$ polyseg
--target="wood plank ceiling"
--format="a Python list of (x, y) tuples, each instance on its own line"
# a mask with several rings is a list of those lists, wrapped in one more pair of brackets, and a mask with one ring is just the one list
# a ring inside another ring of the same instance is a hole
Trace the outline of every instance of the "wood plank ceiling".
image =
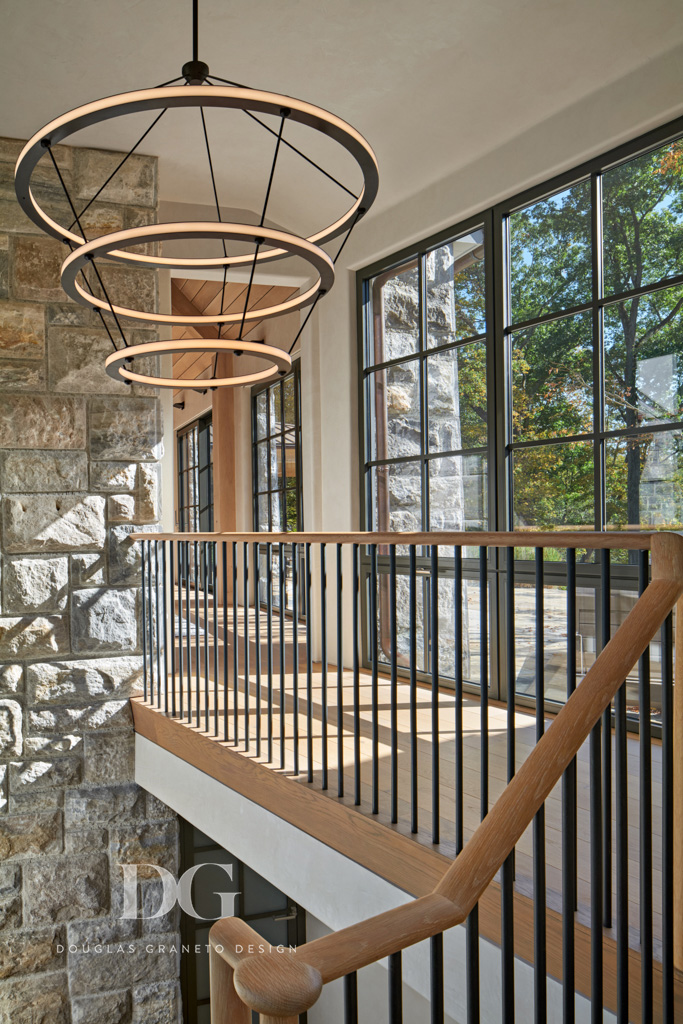
[[(222, 299), (222, 281), (172, 278), (172, 312), (181, 315), (208, 315), (220, 312)], [(189, 353), (173, 355), (174, 375), (190, 376), (200, 381), (212, 377), (213, 357), (211, 353)], [(273, 286), (253, 284), (249, 297), (249, 311), (284, 301), (296, 293), (297, 288), (289, 286)], [(223, 312), (242, 312), (247, 295), (247, 283), (226, 283), (223, 305)], [(215, 325), (173, 327), (173, 339), (178, 340), (184, 339), (217, 338), (219, 328)], [(260, 326), (263, 321), (253, 321), (245, 325), (243, 340), (257, 341), (261, 337)], [(223, 330), (221, 337), (235, 340), (239, 335), (239, 324)]]

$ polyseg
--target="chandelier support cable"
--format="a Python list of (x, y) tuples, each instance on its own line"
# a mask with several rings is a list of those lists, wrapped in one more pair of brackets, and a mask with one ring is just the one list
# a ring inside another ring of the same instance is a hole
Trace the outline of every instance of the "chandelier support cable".
[[(199, 107), (200, 111), (203, 132), (208, 160), (210, 175), (218, 221), (222, 223), (219, 200), (213, 165), (211, 152), (203, 107)], [(227, 250), (224, 238), (222, 240), (222, 246), (224, 255), (227, 260)]]
[(251, 269), (249, 281), (247, 289), (244, 308), (240, 325), (238, 339), (241, 340), (249, 305), (249, 301), (256, 267), (258, 259), (259, 248), (263, 241), (263, 239), (257, 239), (254, 253), (254, 257)]
[(259, 223), (259, 227), (264, 225), (270, 195), (279, 153), (280, 145), (283, 140), (283, 131), (286, 118), (289, 116), (289, 111), (285, 107), (282, 112), (280, 127), (277, 135), (277, 139), (272, 163), (263, 206)]

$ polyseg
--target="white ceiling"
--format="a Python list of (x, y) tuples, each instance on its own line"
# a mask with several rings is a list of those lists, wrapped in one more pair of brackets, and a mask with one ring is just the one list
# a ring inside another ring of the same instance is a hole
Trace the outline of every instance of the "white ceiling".
[[(200, 55), (219, 76), (310, 100), (346, 118), (365, 135), (377, 152), (381, 182), (378, 208), (385, 208), (452, 172), (541, 121), (683, 42), (682, 0), (302, 0), (200, 0)], [(4, 8), (0, 53), (0, 134), (26, 138), (64, 110), (101, 96), (160, 83), (177, 75), (190, 54), (190, 0), (17, 0)], [(274, 140), (242, 114), (207, 112), (222, 204), (260, 210)], [(144, 143), (144, 151), (160, 156), (160, 193), (164, 201), (206, 203), (212, 201), (197, 110), (189, 115), (168, 114)], [(319, 188), (323, 181), (288, 153), (267, 218), (308, 234), (321, 215), (338, 215), (340, 198), (334, 187)], [(126, 124), (112, 123), (74, 139), (79, 143), (126, 149), (152, 117)], [(324, 146), (314, 151), (353, 185), (355, 169)]]

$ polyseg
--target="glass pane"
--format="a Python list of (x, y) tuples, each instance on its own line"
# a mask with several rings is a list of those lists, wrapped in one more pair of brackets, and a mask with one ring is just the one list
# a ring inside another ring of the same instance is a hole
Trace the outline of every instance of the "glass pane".
[[(544, 627), (543, 634), (543, 662), (544, 694), (545, 700), (563, 703), (567, 696), (567, 589), (560, 586), (543, 586)], [(533, 583), (516, 583), (514, 596), (515, 618), (515, 674), (517, 692), (533, 698), (536, 694), (535, 622), (536, 594)], [(596, 626), (595, 593), (591, 588), (576, 588), (576, 617), (577, 627), (575, 645), (577, 673), (576, 680), (577, 686), (596, 658)]]
[(249, 915), (270, 912), (286, 913), (288, 906), (287, 897), (264, 878), (258, 875), (249, 866), (243, 865), (243, 871), (244, 885), (243, 902), (244, 915)]
[(272, 531), (277, 532), (283, 530), (282, 515), (281, 509), (282, 509), (281, 491), (271, 492), (270, 498), (270, 502), (272, 522)]
[(269, 404), (270, 426), (270, 432), (275, 434), (281, 427), (281, 389), (279, 381), (269, 389)]
[(271, 489), (280, 488), (283, 484), (282, 447), (282, 442), (280, 437), (270, 440), (270, 485)]
[(515, 529), (569, 529), (594, 526), (594, 509), (593, 444), (581, 441), (547, 445), (514, 451), (513, 456), (513, 520)]
[[(399, 667), (410, 668), (410, 576), (397, 573), (396, 584), (397, 658)], [(391, 654), (390, 635), (390, 579), (388, 574), (379, 574), (378, 624), (378, 660), (383, 663), (390, 663)], [(416, 593), (415, 637), (416, 641), (416, 671), (427, 672), (425, 634), (427, 617), (425, 616), (426, 604), (426, 593), (424, 577), (415, 575)], [(369, 650), (367, 656), (372, 657)]]
[(587, 312), (523, 330), (512, 335), (512, 427), (514, 441), (531, 440), (593, 432), (592, 316)]
[(269, 496), (266, 494), (262, 495), (259, 495), (257, 499), (257, 532), (269, 531), (270, 527), (269, 522)]
[(296, 398), (295, 379), (294, 374), (291, 374), (283, 380), (284, 390), (284, 419), (286, 428), (294, 428), (296, 421)]
[(373, 329), (369, 336), (365, 364), (369, 366), (418, 352), (419, 345), (419, 281), (417, 263), (415, 259), (406, 268), (397, 270), (387, 280), (385, 273), (371, 282), (372, 296)]
[(297, 470), (296, 459), (296, 451), (295, 432), (289, 431), (284, 435), (285, 455), (285, 476), (287, 485), (291, 485), (295, 483)]
[(268, 479), (268, 442), (262, 442), (257, 445), (256, 452), (256, 490), (259, 491), (267, 490), (269, 486)]
[[(650, 717), (661, 724), (661, 710), (662, 647), (660, 635), (649, 644), (651, 685), (650, 690)], [(611, 631), (613, 635), (626, 618), (635, 604), (638, 594), (634, 591), (612, 589), (610, 603)], [(639, 681), (639, 671), (637, 663), (626, 679), (626, 693), (627, 713), (629, 717), (638, 718), (640, 714)], [(676, 609), (674, 609), (674, 627), (675, 625)], [(676, 634), (674, 629), (674, 639)]]
[(681, 257), (683, 245), (683, 142), (679, 140), (653, 152), (642, 155), (608, 171), (602, 177), (605, 294), (616, 293), (649, 284), (681, 272)]
[(421, 427), (419, 385), (419, 360), (409, 362), (371, 373), (366, 380), (366, 399), (370, 415), (371, 430), (368, 439), (368, 456), (369, 460), (394, 458), (421, 454)]
[(592, 286), (591, 247), (591, 193), (589, 181), (583, 181), (562, 192), (517, 211), (510, 216), (511, 320), (516, 323), (587, 302), (591, 299)]
[(286, 531), (297, 531), (299, 528), (298, 503), (298, 496), (296, 487), (288, 487), (284, 493), (285, 499)]
[(421, 463), (417, 461), (410, 463), (402, 463), (372, 468), (366, 476), (370, 502), (369, 516), (372, 531), (418, 531), (422, 529), (421, 497), (422, 493)]
[(609, 431), (683, 419), (683, 287), (660, 291), (605, 307), (604, 313), (606, 424)]
[(429, 483), (430, 529), (438, 531), (487, 530), (487, 458), (483, 455), (471, 455), (429, 460)]
[(430, 451), (445, 451), (486, 446), (487, 440), (486, 344), (482, 342), (468, 345), (429, 356), (427, 362), (428, 386), (428, 438)]
[(609, 525), (627, 528), (642, 526), (657, 528), (683, 529), (683, 435), (681, 431), (665, 431), (634, 436), (607, 439), (605, 456), (607, 521)]
[(268, 427), (267, 416), (267, 392), (263, 391), (256, 396), (255, 409), (256, 438), (262, 438), (266, 436)]
[(483, 230), (478, 230), (433, 250), (425, 256), (425, 267), (427, 302), (427, 346), (431, 348), (483, 334), (486, 328), (485, 319), (485, 271)]

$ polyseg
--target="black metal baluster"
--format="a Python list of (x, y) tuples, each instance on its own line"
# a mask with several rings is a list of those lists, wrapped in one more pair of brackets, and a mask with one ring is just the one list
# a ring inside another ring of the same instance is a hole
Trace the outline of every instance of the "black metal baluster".
[(239, 634), (238, 611), (238, 575), (237, 552), (237, 543), (232, 541), (232, 616), (233, 640), (233, 745), (237, 746), (239, 742)]
[(343, 982), (344, 986), (344, 1024), (358, 1024), (358, 1005), (357, 982), (357, 972), (352, 973), (344, 976)]
[(222, 607), (223, 653), (223, 742), (229, 742), (229, 701), (228, 697), (229, 691), (229, 650), (228, 627), (228, 586), (227, 563), (227, 543), (223, 540), (222, 545), (222, 590), (223, 594)]
[(177, 582), (178, 602), (178, 614), (177, 618), (178, 632), (178, 713), (182, 720), (184, 713), (184, 668), (183, 645), (183, 592), (182, 579), (183, 549), (182, 542), (179, 541), (177, 546), (178, 564), (178, 578)]
[(443, 933), (438, 933), (430, 938), (430, 990), (431, 1024), (444, 1024), (444, 980)]
[(271, 542), (266, 544), (267, 574), (266, 586), (267, 590), (266, 610), (267, 618), (267, 686), (268, 690), (267, 705), (267, 760), (270, 765), (273, 759), (273, 630), (272, 626), (273, 608), (273, 583), (272, 564), (273, 550)]
[(479, 1024), (480, 1018), (480, 987), (479, 952), (478, 903), (473, 909), (466, 920), (466, 981), (467, 1003), (467, 1024)]
[(328, 790), (328, 703), (327, 680), (328, 671), (327, 658), (327, 592), (325, 544), (321, 543), (320, 547), (321, 627), (321, 703), (322, 781), (322, 791)]
[[(575, 949), (574, 920), (576, 889), (576, 795), (576, 761), (574, 760), (564, 773), (562, 781), (562, 898), (563, 1024), (575, 1024)], [(566, 686), (567, 697), (571, 696), (576, 686), (576, 549), (568, 549), (566, 554), (567, 570), (567, 663)]]
[(168, 690), (168, 620), (167, 601), (168, 595), (167, 588), (166, 541), (162, 539), (161, 544), (162, 603), (161, 610), (161, 620), (163, 624), (163, 668), (164, 710), (167, 715), (169, 707)]
[(432, 755), (432, 842), (438, 845), (440, 841), (440, 761), (439, 738), (439, 639), (438, 616), (438, 547), (432, 544), (431, 549), (430, 582), (430, 646), (431, 690), (431, 733)]
[(205, 732), (209, 732), (209, 717), (210, 713), (209, 702), (209, 676), (210, 672), (209, 645), (208, 587), (208, 566), (207, 541), (201, 541), (201, 570), (203, 598), (204, 672), (204, 697), (205, 707), (204, 711), (205, 727)]
[(156, 652), (158, 644), (158, 637), (155, 630), (155, 620), (156, 610), (154, 606), (153, 599), (152, 541), (148, 541), (148, 612), (150, 644), (150, 691), (149, 698), (151, 703), (154, 703), (155, 680), (155, 672)]
[(158, 554), (159, 544), (159, 540), (154, 540), (154, 624), (155, 628), (154, 632), (155, 640), (157, 679), (157, 707), (161, 708), (161, 693), (162, 685), (161, 662), (161, 635), (160, 622), (162, 611), (160, 608), (159, 593), (159, 559)]
[(487, 579), (487, 551), (486, 547), (480, 547), (479, 581), (480, 597), (480, 693), (481, 737), (480, 743), (481, 773), (481, 818), (485, 817), (488, 812), (489, 796), (489, 733), (488, 710), (488, 613), (487, 604), (488, 600)]
[(391, 760), (391, 823), (395, 825), (398, 821), (398, 687), (397, 630), (397, 588), (396, 565), (396, 545), (391, 545), (389, 550), (390, 558), (389, 590), (390, 616), (390, 661), (391, 685), (390, 708)]
[(185, 631), (187, 650), (187, 719), (191, 725), (192, 719), (192, 667), (191, 624), (190, 581), (190, 542), (185, 540), (185, 594), (186, 598), (185, 605), (186, 618), (185, 625)]
[[(505, 1023), (514, 1024), (515, 1016), (514, 953), (514, 850), (505, 860), (502, 867), (501, 892), (501, 927), (502, 999)], [(516, 770), (515, 700), (516, 694), (515, 632), (514, 548), (507, 548), (506, 580), (506, 650), (507, 672), (506, 682), (507, 688), (506, 716), (507, 722), (507, 781), (511, 782)]]
[(292, 546), (292, 612), (293, 646), (292, 691), (293, 701), (293, 736), (294, 758), (294, 774), (299, 775), (299, 700), (298, 685), (299, 663), (298, 620), (299, 599), (298, 590), (298, 546), (295, 542)]
[[(612, 921), (612, 805), (611, 790), (612, 768), (612, 712), (610, 704), (603, 713), (602, 720), (602, 805), (603, 909), (603, 927), (611, 929)], [(600, 551), (601, 559), (601, 641), (603, 648), (610, 638), (610, 593), (611, 587), (610, 554), (609, 548)]]
[[(641, 947), (641, 1017), (643, 1021), (651, 1021), (653, 1010), (653, 936), (652, 913), (652, 791), (650, 654), (648, 648), (639, 661), (639, 739), (640, 761), (640, 915)], [(638, 556), (639, 562), (639, 593), (642, 594), (648, 585), (649, 575), (648, 551), (641, 551)]]
[(402, 1024), (403, 1018), (402, 993), (402, 956), (400, 951), (389, 956), (388, 961), (388, 991), (389, 1013), (389, 1024)]
[(372, 814), (379, 814), (379, 717), (378, 644), (377, 607), (377, 544), (371, 544), (370, 551), (369, 620), (371, 671), (371, 747), (372, 769)]
[[(545, 817), (545, 804), (536, 813), (533, 824), (533, 852), (534, 988), (535, 1018), (536, 1024), (545, 1024), (547, 1017), (546, 915)], [(536, 742), (540, 740), (544, 732), (544, 596), (543, 585), (544, 551), (538, 547), (535, 551), (535, 707)]]
[(200, 725), (201, 702), (200, 689), (201, 656), (200, 653), (200, 627), (199, 604), (199, 574), (198, 541), (193, 541), (194, 566), (195, 614), (194, 630), (195, 632), (195, 675), (196, 725), (198, 729)]
[(214, 736), (218, 737), (219, 708), (218, 689), (219, 684), (218, 637), (217, 603), (218, 599), (217, 574), (217, 542), (210, 542), (210, 568), (212, 584), (212, 598), (213, 654), (214, 690)]
[(354, 805), (360, 805), (361, 801), (360, 718), (360, 679), (359, 644), (359, 546), (355, 543), (352, 548), (353, 604), (352, 620), (353, 636), (353, 731), (354, 741)]
[(418, 742), (417, 719), (417, 591), (416, 548), (414, 544), (409, 549), (409, 632), (410, 710), (411, 792), (411, 832), (415, 834), (418, 830)]
[(628, 1024), (629, 1016), (629, 851), (628, 824), (628, 770), (627, 749), (628, 739), (626, 682), (616, 692), (614, 704), (615, 714), (616, 836), (616, 928), (617, 962), (616, 980), (617, 990), (617, 1024)]
[(249, 752), (251, 743), (250, 726), (250, 646), (249, 623), (249, 603), (250, 599), (249, 588), (249, 546), (247, 542), (243, 542), (242, 546), (243, 562), (243, 587), (244, 651), (244, 721), (245, 751)]
[(673, 699), (673, 617), (669, 614), (662, 628), (662, 692), (661, 707), (662, 729), (662, 953), (662, 1019), (665, 1024), (674, 1024), (674, 915), (671, 896), (674, 890), (674, 866), (673, 862), (674, 840), (674, 741), (673, 718), (674, 714)]
[(147, 701), (148, 692), (147, 641), (146, 578), (147, 573), (146, 564), (146, 541), (140, 541), (141, 563), (141, 583), (142, 593), (141, 597), (142, 627), (143, 684), (143, 699)]
[(254, 564), (254, 598), (255, 650), (255, 683), (256, 687), (255, 698), (256, 750), (256, 756), (261, 757), (261, 664), (262, 658), (260, 632), (260, 555), (259, 542), (253, 544)]
[(306, 616), (306, 721), (307, 779), (309, 783), (313, 783), (313, 682), (312, 659), (312, 633), (311, 590), (312, 581), (311, 566), (311, 545), (308, 541), (305, 545), (305, 594)]
[(284, 549), (284, 545), (279, 543), (279, 649), (280, 695), (280, 767), (282, 771), (285, 767), (286, 706), (285, 681), (285, 599), (286, 575)]
[(342, 562), (343, 545), (338, 543), (336, 547), (337, 554), (336, 565), (336, 622), (337, 644), (337, 744), (338, 797), (342, 798), (344, 794), (344, 767), (343, 744), (343, 714), (344, 710), (343, 689), (343, 614), (342, 597), (343, 585)]
[(454, 687), (455, 743), (455, 843), (456, 855), (462, 850), (464, 843), (464, 759), (463, 736), (463, 606), (462, 549), (455, 546), (454, 551)]
[(171, 713), (172, 717), (176, 717), (176, 661), (175, 646), (176, 640), (175, 631), (175, 571), (174, 548), (174, 541), (170, 540), (169, 545), (169, 609), (171, 640), (170, 649), (171, 671), (172, 686), (171, 693)]

